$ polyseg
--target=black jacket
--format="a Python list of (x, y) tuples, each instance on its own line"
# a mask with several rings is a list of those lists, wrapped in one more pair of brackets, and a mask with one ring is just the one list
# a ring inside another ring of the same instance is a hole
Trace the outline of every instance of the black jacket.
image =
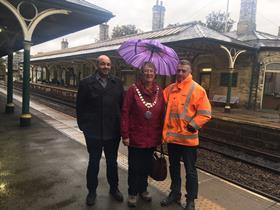
[(76, 104), (77, 120), (79, 128), (84, 132), (86, 136), (89, 136), (94, 139), (101, 140), (107, 140), (121, 137), (120, 136), (120, 118), (121, 108), (123, 93), (123, 87), (121, 81), (117, 78), (110, 75), (108, 78), (107, 86), (104, 89), (96, 78), (96, 75), (92, 75), (80, 81), (77, 97)]

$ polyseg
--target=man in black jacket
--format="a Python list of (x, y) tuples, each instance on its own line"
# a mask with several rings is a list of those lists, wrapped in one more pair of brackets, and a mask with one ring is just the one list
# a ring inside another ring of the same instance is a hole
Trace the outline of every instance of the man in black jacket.
[(78, 126), (83, 132), (85, 137), (88, 153), (89, 151), (89, 160), (86, 178), (87, 178), (87, 187), (89, 192), (86, 201), (87, 205), (92, 205), (95, 203), (96, 195), (96, 189), (98, 185), (98, 175), (101, 156), (103, 149), (105, 154), (107, 167), (107, 179), (110, 186), (110, 194), (118, 201), (123, 202), (123, 196), (118, 188), (118, 174), (117, 157), (120, 138), (120, 114), (123, 92), (123, 87), (121, 81), (117, 78), (110, 74), (111, 66), (111, 61), (109, 57), (105, 55), (102, 55), (97, 58), (97, 63), (98, 69), (96, 73), (80, 81), (77, 97), (76, 106)]

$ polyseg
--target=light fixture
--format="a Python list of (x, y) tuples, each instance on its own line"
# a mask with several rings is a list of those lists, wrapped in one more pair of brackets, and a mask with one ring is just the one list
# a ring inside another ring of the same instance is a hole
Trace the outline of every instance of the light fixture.
[(204, 68), (203, 67), (202, 72), (211, 72), (212, 70), (212, 68)]

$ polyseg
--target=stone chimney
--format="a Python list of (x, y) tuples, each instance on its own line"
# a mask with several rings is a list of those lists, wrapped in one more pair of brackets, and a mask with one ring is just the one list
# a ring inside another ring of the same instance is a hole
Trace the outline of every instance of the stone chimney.
[(159, 1), (157, 0), (156, 3), (156, 5), (154, 5), (152, 10), (153, 12), (152, 26), (152, 30), (156, 30), (161, 29), (164, 27), (164, 23), (165, 7), (163, 5), (162, 1), (161, 1), (159, 6)]
[(109, 25), (105, 23), (106, 24), (100, 24), (99, 27), (99, 39), (100, 41), (104, 41), (109, 39)]
[(240, 35), (245, 35), (250, 34), (254, 31), (256, 31), (256, 14), (257, 4), (257, 0), (241, 0), (240, 13), (239, 21), (237, 25), (237, 34)]
[(62, 39), (61, 44), (61, 49), (65, 49), (68, 48), (68, 44), (69, 44), (67, 40), (68, 39)]

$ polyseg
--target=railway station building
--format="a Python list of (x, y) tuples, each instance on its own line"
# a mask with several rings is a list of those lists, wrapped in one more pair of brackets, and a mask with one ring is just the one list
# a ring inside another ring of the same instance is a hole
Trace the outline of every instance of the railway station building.
[[(132, 39), (156, 39), (173, 48), (177, 53), (180, 58), (189, 59), (193, 64), (193, 70), (194, 79), (205, 88), (213, 104), (218, 105), (225, 103), (228, 94), (229, 78), (232, 77), (230, 91), (230, 102), (232, 106), (249, 108), (254, 109), (271, 109), (275, 110), (280, 109), (280, 37), (262, 32), (256, 30), (256, 5), (257, 1), (249, 1), (243, 0), (241, 4), (240, 17), (236, 31), (225, 33), (220, 33), (208, 28), (199, 22), (191, 22), (180, 25), (122, 37), (113, 39), (107, 39), (86, 45), (69, 48), (62, 47), (62, 49), (50, 52), (42, 53), (33, 56), (31, 60), (32, 67), (31, 68), (32, 82), (38, 83), (58, 85), (70, 88), (76, 89), (80, 80), (85, 77), (93, 73), (96, 69), (95, 60), (100, 54), (108, 54), (112, 59), (113, 69), (114, 73), (122, 79), (126, 87), (132, 84), (135, 80), (137, 76), (137, 70), (125, 64), (117, 52), (117, 50), (123, 42)], [(173, 78), (159, 76), (157, 79), (163, 87), (169, 83)], [(248, 6), (255, 9), (248, 10)], [(61, 46), (65, 46), (64, 39)]]

